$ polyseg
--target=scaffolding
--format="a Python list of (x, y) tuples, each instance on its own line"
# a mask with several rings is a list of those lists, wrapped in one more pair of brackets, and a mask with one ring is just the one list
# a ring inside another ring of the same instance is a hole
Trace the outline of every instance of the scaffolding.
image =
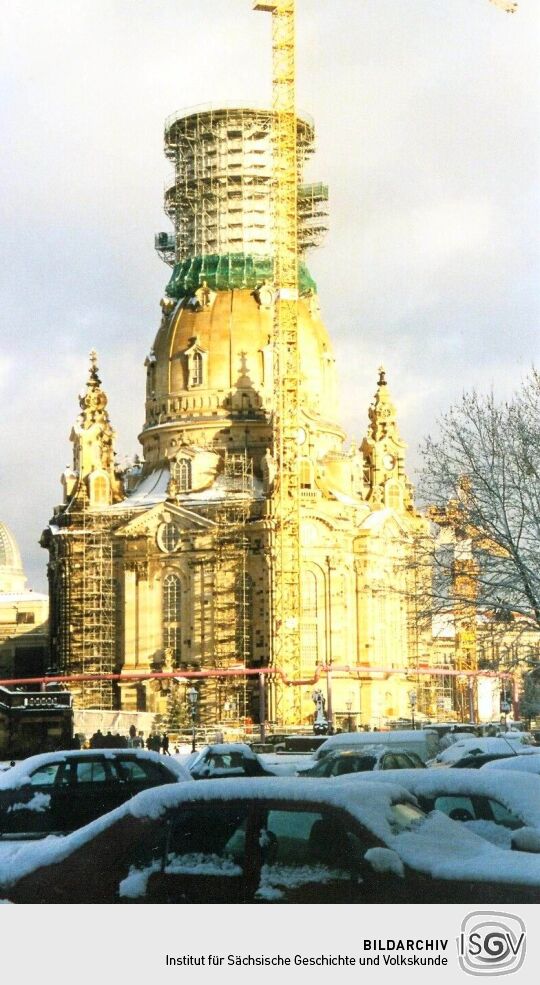
[[(65, 627), (64, 638), (69, 646), (69, 673), (100, 674), (112, 673), (115, 669), (116, 609), (113, 570), (113, 551), (110, 527), (102, 513), (89, 508), (87, 502), (83, 502), (80, 515), (80, 528), (70, 530), (67, 539), (70, 544), (70, 605), (69, 609), (70, 627)], [(101, 680), (82, 683), (76, 702), (79, 707), (111, 710), (114, 706), (113, 686), (110, 682)]]
[[(247, 668), (251, 664), (253, 645), (252, 598), (252, 582), (248, 570), (249, 548), (250, 544), (246, 529), (253, 500), (253, 476), (252, 463), (245, 452), (239, 453), (225, 452), (222, 479), (224, 497), (211, 511), (215, 524), (212, 547), (212, 654), (211, 665), (213, 669)], [(230, 679), (208, 679), (201, 694), (200, 709), (202, 721), (218, 723), (245, 721), (250, 712), (250, 698), (246, 676)]]
[[(207, 105), (173, 114), (165, 124), (165, 153), (174, 163), (174, 173), (166, 182), (164, 197), (165, 211), (173, 224), (175, 233), (156, 233), (155, 247), (161, 257), (171, 265), (193, 257), (241, 255), (257, 258), (273, 258), (275, 239), (276, 183), (274, 178), (276, 165), (275, 129), (278, 114), (266, 108)], [(299, 253), (320, 243), (327, 229), (328, 187), (322, 184), (302, 185), (304, 163), (314, 149), (314, 127), (311, 118), (295, 115), (297, 158), (293, 180), (299, 187)]]

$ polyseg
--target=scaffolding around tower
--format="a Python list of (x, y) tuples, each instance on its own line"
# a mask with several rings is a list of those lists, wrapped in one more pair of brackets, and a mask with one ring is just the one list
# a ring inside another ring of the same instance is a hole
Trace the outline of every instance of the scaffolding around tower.
[[(164, 260), (173, 266), (188, 259), (233, 256), (231, 257), (274, 258), (276, 200), (274, 131), (276, 126), (276, 113), (267, 108), (205, 105), (172, 114), (165, 124), (165, 153), (174, 163), (174, 172), (165, 185), (165, 211), (174, 225), (175, 233), (156, 233), (155, 247)], [(328, 187), (320, 183), (306, 185), (302, 179), (305, 162), (314, 151), (314, 127), (311, 118), (301, 115), (296, 117), (297, 175), (299, 210), (299, 250), (302, 255), (308, 248), (319, 245), (327, 230)]]
[[(112, 673), (115, 665), (115, 621), (116, 617), (113, 570), (113, 551), (110, 528), (104, 516), (97, 511), (86, 508), (83, 512), (82, 563), (82, 575), (81, 584), (84, 602), (82, 629), (82, 651), (81, 658), (82, 672), (86, 674)], [(83, 684), (81, 705), (111, 710), (114, 706), (111, 683), (106, 681), (95, 681)]]
[[(60, 527), (55, 541), (54, 559), (50, 567), (50, 573), (53, 596), (58, 595), (60, 604), (51, 624), (51, 667), (75, 674), (112, 674), (116, 668), (115, 640), (117, 611), (113, 570), (113, 551), (110, 518), (103, 512), (89, 507), (86, 494), (82, 492), (77, 508), (71, 515), (72, 527)], [(97, 680), (76, 685), (72, 688), (77, 707), (109, 710), (115, 707), (114, 685), (109, 681)]]

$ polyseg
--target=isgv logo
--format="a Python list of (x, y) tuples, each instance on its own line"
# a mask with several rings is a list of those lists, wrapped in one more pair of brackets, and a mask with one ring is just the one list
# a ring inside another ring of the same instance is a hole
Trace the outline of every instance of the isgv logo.
[(460, 935), (457, 939), (458, 958), (462, 970), (468, 974), (480, 976), (512, 974), (523, 965), (526, 951), (526, 929), (524, 921), (518, 916), (503, 912), (486, 910), (469, 913), (462, 922)]

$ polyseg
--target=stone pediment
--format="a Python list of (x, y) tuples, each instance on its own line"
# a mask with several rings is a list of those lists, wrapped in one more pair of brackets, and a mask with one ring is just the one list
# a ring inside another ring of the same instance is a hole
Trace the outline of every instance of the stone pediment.
[(115, 530), (115, 536), (126, 538), (142, 536), (155, 536), (159, 527), (164, 523), (174, 522), (179, 530), (192, 531), (201, 531), (214, 529), (215, 525), (213, 521), (206, 518), (173, 502), (168, 501), (159, 504), (139, 514)]

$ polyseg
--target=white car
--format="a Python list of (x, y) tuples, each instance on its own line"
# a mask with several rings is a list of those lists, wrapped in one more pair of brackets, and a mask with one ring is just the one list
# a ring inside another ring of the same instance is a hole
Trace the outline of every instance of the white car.
[[(487, 771), (483, 769), (437, 770), (433, 769), (384, 771), (368, 774), (372, 781), (398, 783), (415, 796), (424, 811), (441, 811), (453, 820), (461, 822), (463, 826), (502, 848), (517, 848), (527, 851), (540, 852), (540, 777), (524, 776), (515, 772)], [(335, 782), (362, 782), (362, 774), (356, 774), (353, 779), (350, 775)]]
[(439, 740), (436, 734), (427, 730), (401, 730), (397, 729), (389, 731), (349, 732), (336, 734), (328, 737), (313, 754), (313, 762), (319, 761), (331, 752), (339, 750), (349, 750), (359, 752), (366, 746), (382, 745), (396, 751), (411, 752), (415, 753), (425, 762), (435, 756), (439, 747)]

